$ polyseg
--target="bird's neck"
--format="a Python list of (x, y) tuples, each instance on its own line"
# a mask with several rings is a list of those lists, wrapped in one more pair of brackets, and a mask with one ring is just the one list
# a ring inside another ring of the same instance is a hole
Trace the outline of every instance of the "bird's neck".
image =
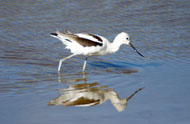
[(106, 93), (105, 94), (105, 98), (109, 99), (114, 107), (120, 112), (124, 110), (126, 108), (127, 100), (128, 99), (120, 99), (117, 93), (112, 90)]
[(114, 42), (110, 43), (110, 47), (108, 51), (109, 51), (110, 54), (117, 52), (122, 44), (120, 43), (122, 42), (118, 42), (118, 38), (117, 37), (112, 41)]

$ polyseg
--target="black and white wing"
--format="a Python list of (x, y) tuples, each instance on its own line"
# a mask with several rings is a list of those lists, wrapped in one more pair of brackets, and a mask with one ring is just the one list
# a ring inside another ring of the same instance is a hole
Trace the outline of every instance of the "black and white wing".
[(51, 36), (55, 37), (63, 41), (65, 45), (66, 44), (68, 43), (64, 42), (64, 40), (70, 42), (75, 42), (79, 44), (84, 47), (98, 46), (102, 46), (103, 44), (103, 39), (99, 36), (94, 34), (90, 34), (84, 33), (74, 34), (68, 31), (64, 31), (64, 33), (62, 33), (58, 31), (55, 32), (57, 33), (51, 33)]
[(85, 47), (88, 46), (88, 47), (93, 46), (102, 46), (103, 44), (103, 39), (100, 37), (94, 34), (82, 33), (78, 33), (80, 34), (75, 34), (79, 37), (77, 38), (81, 41), (78, 41), (79, 44)]

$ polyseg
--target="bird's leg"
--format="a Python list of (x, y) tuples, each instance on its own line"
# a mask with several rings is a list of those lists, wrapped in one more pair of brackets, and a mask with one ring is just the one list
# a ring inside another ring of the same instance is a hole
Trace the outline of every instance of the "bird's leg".
[(87, 81), (86, 78), (86, 73), (87, 72), (83, 71), (83, 78), (85, 85)]
[(62, 62), (63, 62), (68, 59), (73, 57), (74, 56), (76, 55), (74, 54), (73, 54), (69, 56), (64, 58), (59, 61), (58, 72), (60, 72), (62, 64)]
[(87, 61), (87, 57), (86, 56), (83, 67), (83, 72), (85, 72), (86, 65)]

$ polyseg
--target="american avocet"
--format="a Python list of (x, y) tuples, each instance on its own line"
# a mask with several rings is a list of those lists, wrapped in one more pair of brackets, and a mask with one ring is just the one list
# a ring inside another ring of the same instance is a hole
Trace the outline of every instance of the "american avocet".
[(56, 33), (51, 33), (51, 36), (57, 38), (62, 41), (62, 43), (66, 45), (66, 49), (70, 49), (72, 54), (72, 55), (69, 56), (60, 60), (59, 62), (58, 71), (60, 71), (61, 70), (62, 62), (72, 57), (77, 55), (81, 55), (85, 56), (85, 59), (83, 67), (83, 73), (85, 70), (87, 61), (87, 57), (90, 56), (98, 56), (110, 54), (117, 52), (122, 44), (124, 44), (128, 45), (136, 51), (140, 56), (144, 57), (141, 53), (137, 51), (137, 50), (131, 43), (129, 39), (129, 35), (127, 33), (123, 32), (119, 33), (115, 38), (113, 41), (113, 43), (111, 43), (105, 38), (101, 36), (94, 34), (82, 33), (74, 34), (68, 31), (66, 31), (63, 33), (56, 31)]
[(96, 82), (92, 83), (86, 83), (86, 82), (83, 84), (76, 84), (69, 86), (69, 88), (59, 90), (61, 94), (61, 95), (52, 100), (48, 102), (48, 105), (57, 105), (70, 106), (83, 107), (87, 107), (105, 103), (108, 100), (110, 100), (112, 105), (120, 112), (124, 110), (125, 109), (127, 105), (129, 100), (140, 91), (144, 88), (140, 88), (133, 93), (127, 98), (121, 99), (118, 94), (111, 88), (106, 87), (108, 86), (97, 86), (100, 84)]

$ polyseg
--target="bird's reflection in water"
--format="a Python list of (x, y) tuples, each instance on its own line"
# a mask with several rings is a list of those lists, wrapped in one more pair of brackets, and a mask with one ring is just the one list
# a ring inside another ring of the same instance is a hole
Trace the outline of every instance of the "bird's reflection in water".
[[(48, 102), (48, 105), (55, 105), (74, 106), (78, 106), (85, 107), (92, 106), (104, 103), (105, 102), (108, 100), (110, 100), (112, 105), (120, 112), (124, 110), (126, 107), (129, 100), (137, 93), (141, 90), (144, 88), (142, 88), (138, 89), (127, 98), (123, 99), (119, 98), (118, 94), (111, 88), (109, 88), (106, 86), (100, 86), (98, 82), (88, 83), (86, 81), (86, 76), (84, 73), (83, 77), (84, 76), (81, 80), (84, 80), (84, 83), (80, 84), (74, 84), (65, 89), (61, 89), (60, 92), (61, 95), (54, 99)], [(77, 80), (79, 80), (78, 78)]]

